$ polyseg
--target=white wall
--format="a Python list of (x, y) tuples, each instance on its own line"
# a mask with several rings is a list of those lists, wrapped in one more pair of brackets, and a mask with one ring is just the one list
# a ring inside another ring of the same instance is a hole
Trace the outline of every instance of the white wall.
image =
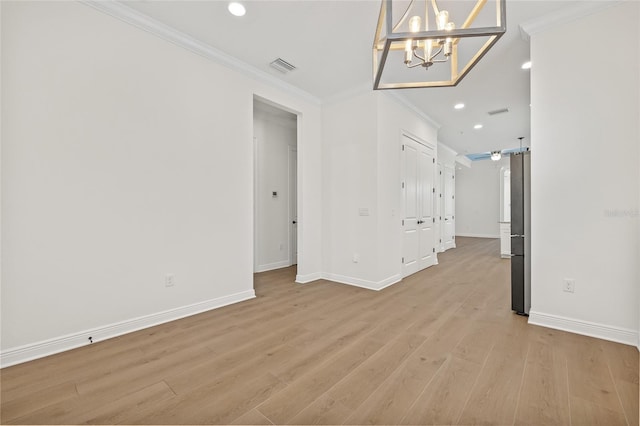
[[(351, 98), (323, 106), (323, 171), (324, 227), (326, 231), (323, 236), (324, 254), (324, 264), (323, 271), (334, 280), (341, 281), (360, 280), (366, 283), (378, 281), (376, 244), (377, 238), (377, 194), (378, 172), (377, 168), (376, 95), (371, 90)], [(359, 216), (359, 208), (369, 208), (369, 216)], [(354, 262), (354, 255), (359, 259)]]
[[(255, 257), (254, 261), (255, 267), (254, 271), (259, 272), (289, 266), (291, 258), (290, 235), (289, 158), (291, 148), (296, 150), (297, 142), (296, 116), (286, 112), (272, 112), (272, 108), (256, 101), (254, 108), (254, 135), (256, 147), (256, 187), (255, 200), (256, 204)], [(277, 196), (273, 197), (272, 192), (277, 192)]]
[(509, 166), (509, 157), (505, 156), (500, 161), (482, 160), (472, 162), (471, 168), (458, 167), (456, 177), (456, 196), (455, 200), (456, 216), (456, 236), (499, 238), (500, 204), (500, 168)]
[[(301, 239), (299, 275), (317, 277), (321, 268), (321, 155), (320, 106), (231, 70), (87, 6), (70, 2), (2, 2), (2, 314), (2, 363), (6, 363), (86, 343), (88, 329), (96, 337), (112, 335), (154, 321), (253, 296), (253, 166), (252, 113), (254, 94), (300, 113), (298, 136), (300, 197), (298, 201)], [(165, 288), (165, 273), (175, 274), (175, 287)]]
[[(437, 128), (386, 93), (369, 91), (364, 93), (334, 102), (323, 106), (323, 122), (324, 228), (324, 277), (336, 281), (378, 289), (401, 279), (400, 165), (401, 129), (435, 145)], [(359, 208), (368, 208), (369, 216), (363, 216), (359, 214)]]
[[(638, 336), (639, 238), (639, 142), (639, 41), (640, 3), (624, 2), (599, 13), (549, 28), (531, 35), (532, 155), (532, 302), (530, 322), (552, 326), (620, 341), (636, 345)], [(575, 293), (565, 293), (560, 289), (564, 278), (576, 279)], [(592, 57), (593, 52), (608, 52), (606, 61), (591, 61), (585, 67), (585, 58)], [(607, 28), (607, 36), (603, 37), (592, 28)], [(558, 48), (558, 40), (571, 48)]]

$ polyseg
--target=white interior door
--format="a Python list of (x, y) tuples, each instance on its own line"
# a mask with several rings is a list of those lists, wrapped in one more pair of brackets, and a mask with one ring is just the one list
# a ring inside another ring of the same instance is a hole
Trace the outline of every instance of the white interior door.
[(443, 185), (444, 187), (442, 167), (441, 163), (437, 163), (436, 170), (436, 183), (437, 181), (435, 200), (435, 234), (436, 252), (440, 252), (444, 251), (443, 235), (444, 231), (442, 224), (443, 212)]
[(291, 265), (295, 265), (298, 263), (297, 242), (298, 234), (297, 230), (298, 226), (297, 213), (297, 150), (290, 146), (289, 149), (289, 209), (290, 239), (290, 261)]
[(402, 153), (402, 202), (403, 214), (402, 225), (403, 247), (403, 276), (407, 276), (436, 263), (434, 222), (435, 172), (434, 150), (403, 134)]
[(419, 193), (418, 184), (418, 148), (416, 143), (405, 137), (406, 141), (403, 145), (402, 159), (404, 175), (404, 179), (402, 183), (403, 193), (403, 209), (404, 215), (403, 224), (403, 276), (410, 275), (418, 271), (420, 267), (418, 259), (419, 255), (418, 212), (418, 197)]
[(444, 202), (444, 249), (455, 248), (455, 176), (453, 167), (444, 165), (444, 190), (443, 194)]
[(434, 205), (435, 187), (434, 183), (435, 165), (435, 160), (433, 150), (423, 145), (419, 145), (419, 162), (418, 166), (419, 188), (419, 215), (418, 226), (420, 238), (419, 247), (419, 254), (420, 270), (435, 264), (435, 230)]

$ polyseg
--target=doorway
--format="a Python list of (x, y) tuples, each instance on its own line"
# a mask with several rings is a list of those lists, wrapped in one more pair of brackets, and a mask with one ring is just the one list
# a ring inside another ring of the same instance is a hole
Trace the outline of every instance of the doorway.
[(297, 229), (297, 162), (297, 115), (261, 99), (254, 98), (253, 117), (254, 143), (254, 272), (262, 272), (297, 265), (298, 234)]

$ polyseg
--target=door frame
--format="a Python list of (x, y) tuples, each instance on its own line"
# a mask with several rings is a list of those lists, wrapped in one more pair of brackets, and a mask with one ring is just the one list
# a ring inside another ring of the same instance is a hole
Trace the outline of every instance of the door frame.
[[(253, 107), (257, 101), (259, 102), (292, 114), (296, 116), (296, 145), (295, 149), (296, 155), (296, 211), (299, 220), (301, 213), (300, 181), (301, 171), (303, 167), (300, 156), (303, 142), (301, 128), (301, 120), (302, 114), (294, 109), (288, 107), (261, 96), (254, 93), (252, 97), (252, 128), (255, 126), (255, 118), (253, 114)], [(253, 204), (252, 208), (253, 212), (253, 231), (252, 270), (255, 274), (258, 266), (258, 245), (259, 241), (258, 230), (258, 219), (260, 212), (258, 200), (258, 183), (259, 175), (258, 171), (259, 167), (258, 159), (259, 149), (259, 144), (252, 130), (252, 139), (253, 147), (252, 151), (253, 159), (253, 176), (252, 180), (253, 184)], [(300, 229), (300, 222), (298, 219), (296, 240), (296, 245), (298, 254), (296, 263), (299, 264), (303, 256), (301, 249), (303, 245), (301, 242), (303, 238)], [(288, 210), (288, 219), (290, 219), (291, 211), (291, 207)], [(289, 238), (291, 239), (291, 229), (289, 226)], [(289, 252), (288, 261), (292, 260)], [(289, 244), (290, 248), (291, 253), (291, 244)], [(289, 145), (289, 149), (293, 148)]]
[[(297, 174), (298, 166), (297, 147), (289, 145), (288, 150), (288, 167), (289, 179), (288, 184), (289, 198), (288, 196), (289, 204), (288, 208), (289, 218), (289, 256), (290, 266), (298, 264), (297, 254), (298, 246), (298, 234), (297, 230), (298, 210), (298, 193)], [(293, 198), (296, 203), (291, 203)]]
[[(401, 242), (400, 246), (401, 248), (400, 256), (402, 259), (405, 249), (404, 226), (402, 221), (406, 218), (405, 203), (405, 193), (403, 184), (405, 181), (406, 173), (402, 151), (405, 137), (429, 149), (433, 152), (433, 157), (435, 160), (433, 170), (433, 182), (435, 187), (437, 180), (437, 154), (437, 144), (430, 143), (406, 130), (401, 129), (399, 138), (400, 162), (400, 181), (398, 186), (400, 191), (400, 220), (398, 223)], [(400, 261), (400, 274), (403, 278), (415, 272), (405, 274), (404, 261)], [(435, 192), (433, 198), (431, 205), (432, 210), (431, 215), (435, 218)], [(433, 265), (438, 264), (437, 251), (433, 253), (434, 259)], [(437, 247), (434, 234), (433, 247)], [(421, 267), (418, 271), (425, 269)]]

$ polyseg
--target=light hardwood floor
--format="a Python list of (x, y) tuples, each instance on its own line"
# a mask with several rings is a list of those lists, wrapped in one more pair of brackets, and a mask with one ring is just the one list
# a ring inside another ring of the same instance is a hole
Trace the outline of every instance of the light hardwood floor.
[(291, 268), (255, 275), (256, 299), (1, 370), (1, 422), (7, 424), (119, 424), (477, 424), (638, 425), (638, 350), (632, 347), (535, 326), (510, 311), (509, 262), (499, 258), (498, 240), (459, 238), (458, 248), (439, 255), (440, 264), (379, 292), (323, 281), (302, 285), (294, 284), (295, 270)]

